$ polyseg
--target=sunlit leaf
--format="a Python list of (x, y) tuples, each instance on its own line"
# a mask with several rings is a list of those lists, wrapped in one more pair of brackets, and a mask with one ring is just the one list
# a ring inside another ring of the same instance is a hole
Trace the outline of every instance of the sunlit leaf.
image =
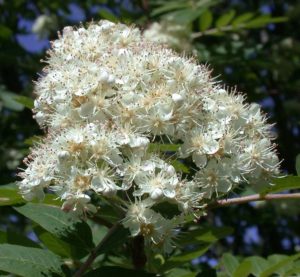
[(233, 273), (237, 270), (239, 263), (236, 257), (229, 253), (226, 253), (222, 256), (221, 263), (224, 268), (226, 272), (229, 276), (233, 276)]
[(210, 28), (211, 25), (213, 20), (213, 16), (210, 10), (207, 10), (204, 12), (203, 13), (199, 19), (199, 28), (201, 32), (205, 31)]
[(260, 192), (260, 194), (264, 195), (270, 193), (275, 193), (293, 189), (299, 189), (300, 187), (300, 177), (298, 176), (288, 176), (286, 177), (273, 179), (272, 183), (274, 183), (274, 185), (271, 185), (267, 187), (267, 188)]
[(225, 26), (227, 26), (232, 20), (236, 12), (234, 10), (230, 10), (230, 11), (226, 13), (217, 19), (216, 23), (216, 27), (219, 28)]
[(31, 109), (35, 106), (34, 105), (33, 99), (30, 98), (25, 96), (18, 96), (14, 98), (16, 99), (15, 100), (22, 105), (27, 108)]

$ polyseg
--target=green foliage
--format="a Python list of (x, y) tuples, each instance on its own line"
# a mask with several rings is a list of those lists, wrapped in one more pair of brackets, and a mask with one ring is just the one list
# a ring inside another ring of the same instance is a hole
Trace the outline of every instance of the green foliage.
[(270, 186), (269, 186), (262, 191), (259, 193), (263, 195), (270, 193), (275, 193), (285, 191), (287, 190), (298, 189), (300, 188), (300, 177), (298, 176), (286, 176), (288, 177), (278, 178), (273, 180), (274, 185)]
[(20, 204), (25, 202), (18, 190), (16, 188), (10, 187), (1, 186), (0, 189), (0, 206), (4, 206), (11, 205)]
[(107, 267), (102, 267), (98, 269), (91, 271), (84, 275), (86, 277), (93, 277), (104, 276), (117, 277), (121, 276), (126, 277), (153, 277), (157, 275), (153, 274), (138, 270), (134, 270), (126, 269), (119, 267), (105, 266)]
[(23, 105), (16, 100), (19, 97), (18, 94), (5, 90), (6, 89), (2, 86), (0, 86), (0, 97), (2, 101), (4, 107), (5, 107), (14, 111), (21, 111), (24, 109), (24, 105)]
[(210, 28), (211, 25), (213, 21), (213, 16), (212, 12), (208, 9), (206, 10), (205, 10), (199, 19), (199, 28), (201, 32), (202, 30), (202, 32)]
[(14, 207), (18, 212), (34, 221), (42, 227), (47, 231), (52, 234), (59, 239), (67, 242), (77, 249), (78, 256), (83, 256), (87, 254), (94, 246), (92, 238), (92, 233), (87, 223), (71, 215), (64, 212), (59, 208), (55, 206), (40, 204), (29, 203), (19, 207)]
[(186, 263), (204, 254), (214, 243), (232, 233), (232, 229), (228, 227), (222, 227), (218, 228), (210, 227), (208, 228), (198, 228), (192, 231), (188, 231), (186, 235), (184, 235), (180, 238), (179, 238), (177, 242), (180, 247), (186, 247), (189, 245), (193, 245), (192, 250), (183, 251), (183, 253), (173, 256), (165, 261), (159, 271), (162, 272), (170, 270), (175, 267), (181, 266)]
[(215, 25), (218, 29), (219, 28), (229, 25), (229, 24), (233, 19), (236, 13), (235, 10), (230, 10), (230, 11), (224, 14), (217, 19)]
[(277, 274), (281, 276), (291, 276), (289, 275), (285, 275), (293, 271), (294, 275), (295, 274), (300, 272), (294, 266), (298, 266), (300, 254), (290, 256), (282, 255), (271, 255), (266, 259), (259, 257), (254, 256), (250, 257), (240, 260), (228, 253), (223, 255), (221, 262), (221, 269), (220, 276), (224, 276), (245, 277), (252, 275), (256, 277), (264, 277), (273, 276), (273, 274)]
[[(200, 32), (192, 35), (194, 39), (195, 38), (206, 35), (223, 35), (227, 32), (234, 32), (241, 31), (249, 29), (262, 28), (272, 23), (279, 23), (287, 21), (287, 18), (283, 17), (272, 17), (269, 15), (257, 15), (254, 13), (246, 13), (235, 17), (237, 11), (231, 10), (214, 20), (211, 12), (207, 12), (200, 17), (200, 24), (199, 26)], [(215, 28), (210, 29), (213, 21), (214, 21)]]
[(61, 268), (62, 264), (62, 260), (56, 255), (49, 251), (40, 249), (6, 244), (2, 244), (0, 247), (0, 270), (11, 273), (26, 277), (30, 277), (34, 276), (38, 277), (47, 276), (65, 276)]

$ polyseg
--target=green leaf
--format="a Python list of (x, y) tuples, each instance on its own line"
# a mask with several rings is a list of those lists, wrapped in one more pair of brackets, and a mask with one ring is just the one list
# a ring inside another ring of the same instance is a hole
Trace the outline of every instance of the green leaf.
[(38, 142), (39, 142), (43, 139), (41, 138), (43, 137), (35, 135), (33, 136), (32, 136), (26, 139), (24, 142), (26, 145), (31, 146)]
[(198, 273), (197, 272), (193, 272), (189, 270), (180, 268), (173, 268), (175, 269), (171, 269), (166, 275), (166, 277), (194, 277), (198, 276)]
[(268, 24), (273, 23), (278, 23), (287, 21), (287, 18), (285, 17), (272, 17), (269, 15), (262, 15), (260, 16), (255, 18), (251, 20), (246, 23), (245, 22), (245, 27), (248, 28), (258, 28), (263, 27)]
[(4, 107), (5, 107), (14, 111), (22, 111), (24, 108), (24, 106), (16, 101), (16, 98), (20, 96), (16, 94), (8, 91), (2, 86), (0, 86), (0, 98), (2, 99)]
[(70, 214), (63, 212), (59, 207), (42, 204), (29, 203), (20, 207), (14, 207), (18, 212), (29, 218), (41, 226), (46, 230), (51, 233), (57, 238), (72, 244), (75, 248), (76, 246), (78, 251), (82, 251), (82, 255), (86, 254), (94, 247), (91, 230), (86, 222), (84, 222), (75, 217)]
[(19, 96), (15, 97), (15, 100), (19, 103), (23, 105), (25, 107), (31, 109), (33, 109), (34, 105), (33, 99), (30, 98), (25, 96)]
[(296, 158), (296, 171), (298, 176), (300, 176), (300, 154), (298, 154)]
[(97, 277), (101, 276), (118, 277), (122, 276), (123, 277), (154, 277), (157, 275), (150, 273), (148, 273), (144, 271), (127, 269), (119, 267), (105, 266), (92, 271), (91, 271), (84, 275), (84, 277)]
[(237, 27), (248, 21), (252, 18), (254, 17), (254, 13), (248, 12), (246, 13), (245, 13), (237, 17), (233, 20), (232, 25), (235, 27)]
[(184, 9), (173, 12), (167, 15), (171, 18), (171, 19), (175, 21), (176, 23), (186, 25), (192, 22), (200, 16), (204, 11), (202, 8), (198, 9), (190, 8), (186, 8), (188, 9)]
[(216, 27), (219, 28), (226, 26), (231, 22), (236, 12), (234, 11), (236, 10), (230, 10), (230, 11), (226, 13), (217, 19), (216, 23)]
[(188, 167), (181, 162), (177, 160), (171, 160), (170, 164), (174, 167), (177, 172), (188, 173), (190, 172)]
[[(26, 203), (26, 201), (22, 196), (20, 193), (18, 188), (15, 183), (11, 183), (13, 184), (6, 185), (2, 185), (0, 188), (0, 206), (7, 206), (21, 204)], [(61, 206), (62, 202), (54, 195), (52, 194), (46, 194), (42, 202), (45, 204), (56, 205)], [(32, 203), (38, 203), (42, 201), (37, 200), (33, 200)]]
[(175, 1), (171, 2), (171, 1), (163, 5), (158, 8), (153, 9), (152, 13), (151, 11), (151, 16), (156, 16), (163, 13), (180, 9), (183, 9), (188, 7), (188, 4), (186, 3), (178, 3), (178, 1)]
[(232, 276), (235, 277), (248, 277), (252, 271), (252, 262), (250, 261), (244, 261), (240, 264), (239, 264), (235, 271), (234, 271)]
[(222, 257), (221, 262), (226, 272), (229, 276), (233, 276), (233, 274), (237, 269), (239, 265), (239, 263), (236, 257), (235, 257), (229, 253), (225, 253)]
[(54, 274), (57, 276), (64, 276), (61, 268), (62, 260), (56, 255), (46, 250), (7, 244), (2, 244), (4, 245), (0, 245), (0, 270), (26, 277), (37, 277), (54, 276)]
[(71, 245), (59, 239), (39, 226), (35, 226), (33, 229), (35, 233), (39, 239), (46, 247), (48, 249), (54, 253), (62, 257), (68, 258), (72, 257), (73, 258), (82, 258), (82, 255), (81, 250), (78, 254), (76, 251), (76, 246), (75, 248)]
[(180, 266), (186, 263), (191, 261), (191, 260), (201, 256), (206, 252), (207, 252), (211, 245), (210, 243), (203, 243), (205, 244), (198, 245), (195, 250), (190, 251), (182, 254), (173, 256), (165, 262), (159, 270), (162, 272), (172, 269), (172, 268)]
[(286, 257), (283, 256), (281, 260), (280, 260), (276, 263), (271, 262), (271, 267), (269, 267), (260, 274), (260, 277), (268, 277), (273, 273), (274, 273), (278, 270), (290, 263), (295, 261), (296, 260), (300, 258), (300, 254), (297, 254), (292, 256)]
[(211, 25), (213, 20), (213, 16), (210, 10), (208, 9), (206, 10), (205, 10), (199, 19), (199, 28), (201, 32), (203, 32), (210, 28)]
[(229, 235), (234, 231), (231, 227), (208, 227), (206, 228), (199, 228), (195, 230), (189, 231), (188, 230), (187, 234), (178, 239), (178, 245), (182, 245), (193, 244), (201, 242), (213, 243)]
[(252, 266), (252, 272), (255, 276), (259, 276), (261, 272), (263, 272), (268, 266), (268, 260), (267, 262), (264, 258), (257, 256), (253, 256), (248, 258), (247, 258), (242, 262), (247, 262), (247, 261), (251, 262)]
[(300, 187), (300, 177), (298, 176), (286, 176), (288, 177), (281, 178), (277, 178), (272, 180), (272, 181), (274, 184), (275, 185), (271, 185), (266, 189), (265, 189), (259, 193), (262, 195), (265, 195), (269, 193), (275, 193), (293, 189), (299, 189)]
[(3, 188), (3, 186), (1, 186), (0, 189), (0, 206), (5, 206), (19, 204), (24, 203), (25, 201), (20, 194), (16, 188), (15, 189), (7, 187)]
[(119, 20), (119, 18), (112, 13), (105, 9), (101, 9), (101, 12), (100, 10), (99, 14), (101, 17), (101, 18), (114, 22), (118, 22)]
[(291, 269), (285, 272), (282, 276), (285, 277), (298, 276), (300, 273), (300, 266), (296, 266)]
[(226, 227), (212, 227), (208, 228), (200, 228), (189, 232), (183, 237), (179, 238), (177, 242), (179, 246), (194, 245), (195, 249), (172, 257), (165, 262), (162, 266), (160, 271), (165, 271), (170, 269), (181, 265), (192, 260), (193, 259), (198, 257), (204, 254), (211, 246), (214, 243), (220, 239), (232, 233), (232, 228)]

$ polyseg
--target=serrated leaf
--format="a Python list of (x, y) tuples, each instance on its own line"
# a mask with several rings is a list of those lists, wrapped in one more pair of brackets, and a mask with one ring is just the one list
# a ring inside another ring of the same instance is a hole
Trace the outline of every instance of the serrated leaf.
[(296, 158), (296, 171), (298, 176), (300, 176), (300, 154), (298, 154)]
[(213, 16), (210, 10), (206, 9), (208, 10), (205, 10), (199, 19), (199, 28), (201, 32), (203, 32), (210, 28), (211, 25), (213, 20)]
[(34, 105), (33, 99), (30, 98), (25, 96), (18, 96), (14, 98), (16, 99), (15, 100), (22, 105), (27, 108), (32, 109), (33, 109)]
[(236, 17), (233, 21), (232, 24), (235, 28), (236, 27), (248, 21), (254, 17), (254, 13), (248, 12)]
[(37, 277), (54, 276), (54, 274), (57, 276), (64, 276), (61, 268), (62, 260), (56, 255), (50, 252), (50, 251), (34, 248), (20, 246), (7, 244), (2, 244), (4, 245), (0, 245), (0, 270), (26, 277)]
[(240, 264), (239, 264), (235, 271), (233, 273), (232, 277), (248, 277), (252, 271), (252, 262), (250, 261), (244, 261)]
[(270, 185), (267, 189), (265, 189), (259, 193), (262, 195), (265, 195), (269, 193), (275, 193), (293, 189), (299, 189), (300, 187), (300, 177), (298, 176), (286, 176), (288, 177), (272, 179), (274, 180), (271, 182), (275, 184), (274, 185)]
[(86, 277), (97, 277), (101, 276), (118, 277), (122, 276), (123, 277), (154, 277), (157, 275), (150, 273), (148, 273), (144, 271), (127, 269), (125, 268), (109, 266), (105, 266), (100, 268), (99, 268), (89, 272), (83, 276)]
[(75, 217), (70, 214), (63, 212), (59, 207), (42, 204), (29, 203), (20, 207), (15, 207), (15, 210), (32, 220), (39, 225), (59, 239), (71, 243), (75, 247), (77, 247), (78, 253), (81, 249), (83, 255), (90, 251), (94, 246), (92, 238), (92, 234), (91, 230), (86, 222), (82, 221)]
[(236, 257), (229, 253), (225, 253), (222, 257), (221, 262), (226, 272), (229, 276), (232, 276), (235, 271), (237, 270), (239, 263)]
[(219, 17), (216, 22), (216, 27), (219, 28), (226, 26), (231, 22), (234, 17), (235, 13), (236, 13), (235, 10), (230, 10), (230, 11)]

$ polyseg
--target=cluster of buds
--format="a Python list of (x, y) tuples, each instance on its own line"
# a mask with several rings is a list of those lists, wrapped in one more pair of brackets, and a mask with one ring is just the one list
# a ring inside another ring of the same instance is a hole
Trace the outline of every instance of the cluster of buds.
[[(271, 129), (257, 104), (246, 104), (242, 95), (234, 91), (228, 91), (212, 78), (208, 69), (191, 58), (183, 57), (175, 52), (149, 40), (136, 28), (103, 20), (83, 28), (66, 27), (58, 39), (54, 41), (48, 54), (47, 65), (36, 84), (35, 117), (41, 127), (48, 131), (46, 137), (34, 147), (26, 161), (27, 168), (19, 175), (24, 179), (18, 183), (24, 197), (29, 200), (35, 197), (42, 198), (46, 190), (55, 192), (64, 202), (63, 209), (79, 214), (100, 212), (91, 200), (93, 194), (112, 202), (122, 207), (125, 215), (121, 222), (130, 231), (132, 236), (143, 235), (146, 243), (168, 252), (172, 250), (172, 239), (176, 233), (176, 227), (183, 223), (186, 216), (204, 208), (207, 203), (225, 195), (242, 183), (269, 182), (279, 171), (279, 162), (272, 141)], [(165, 203), (177, 208), (176, 216), (166, 218), (157, 207)], [(168, 145), (177, 146), (174, 151), (160, 151), (156, 149)], [(190, 173), (182, 172), (178, 164), (190, 166)]]

